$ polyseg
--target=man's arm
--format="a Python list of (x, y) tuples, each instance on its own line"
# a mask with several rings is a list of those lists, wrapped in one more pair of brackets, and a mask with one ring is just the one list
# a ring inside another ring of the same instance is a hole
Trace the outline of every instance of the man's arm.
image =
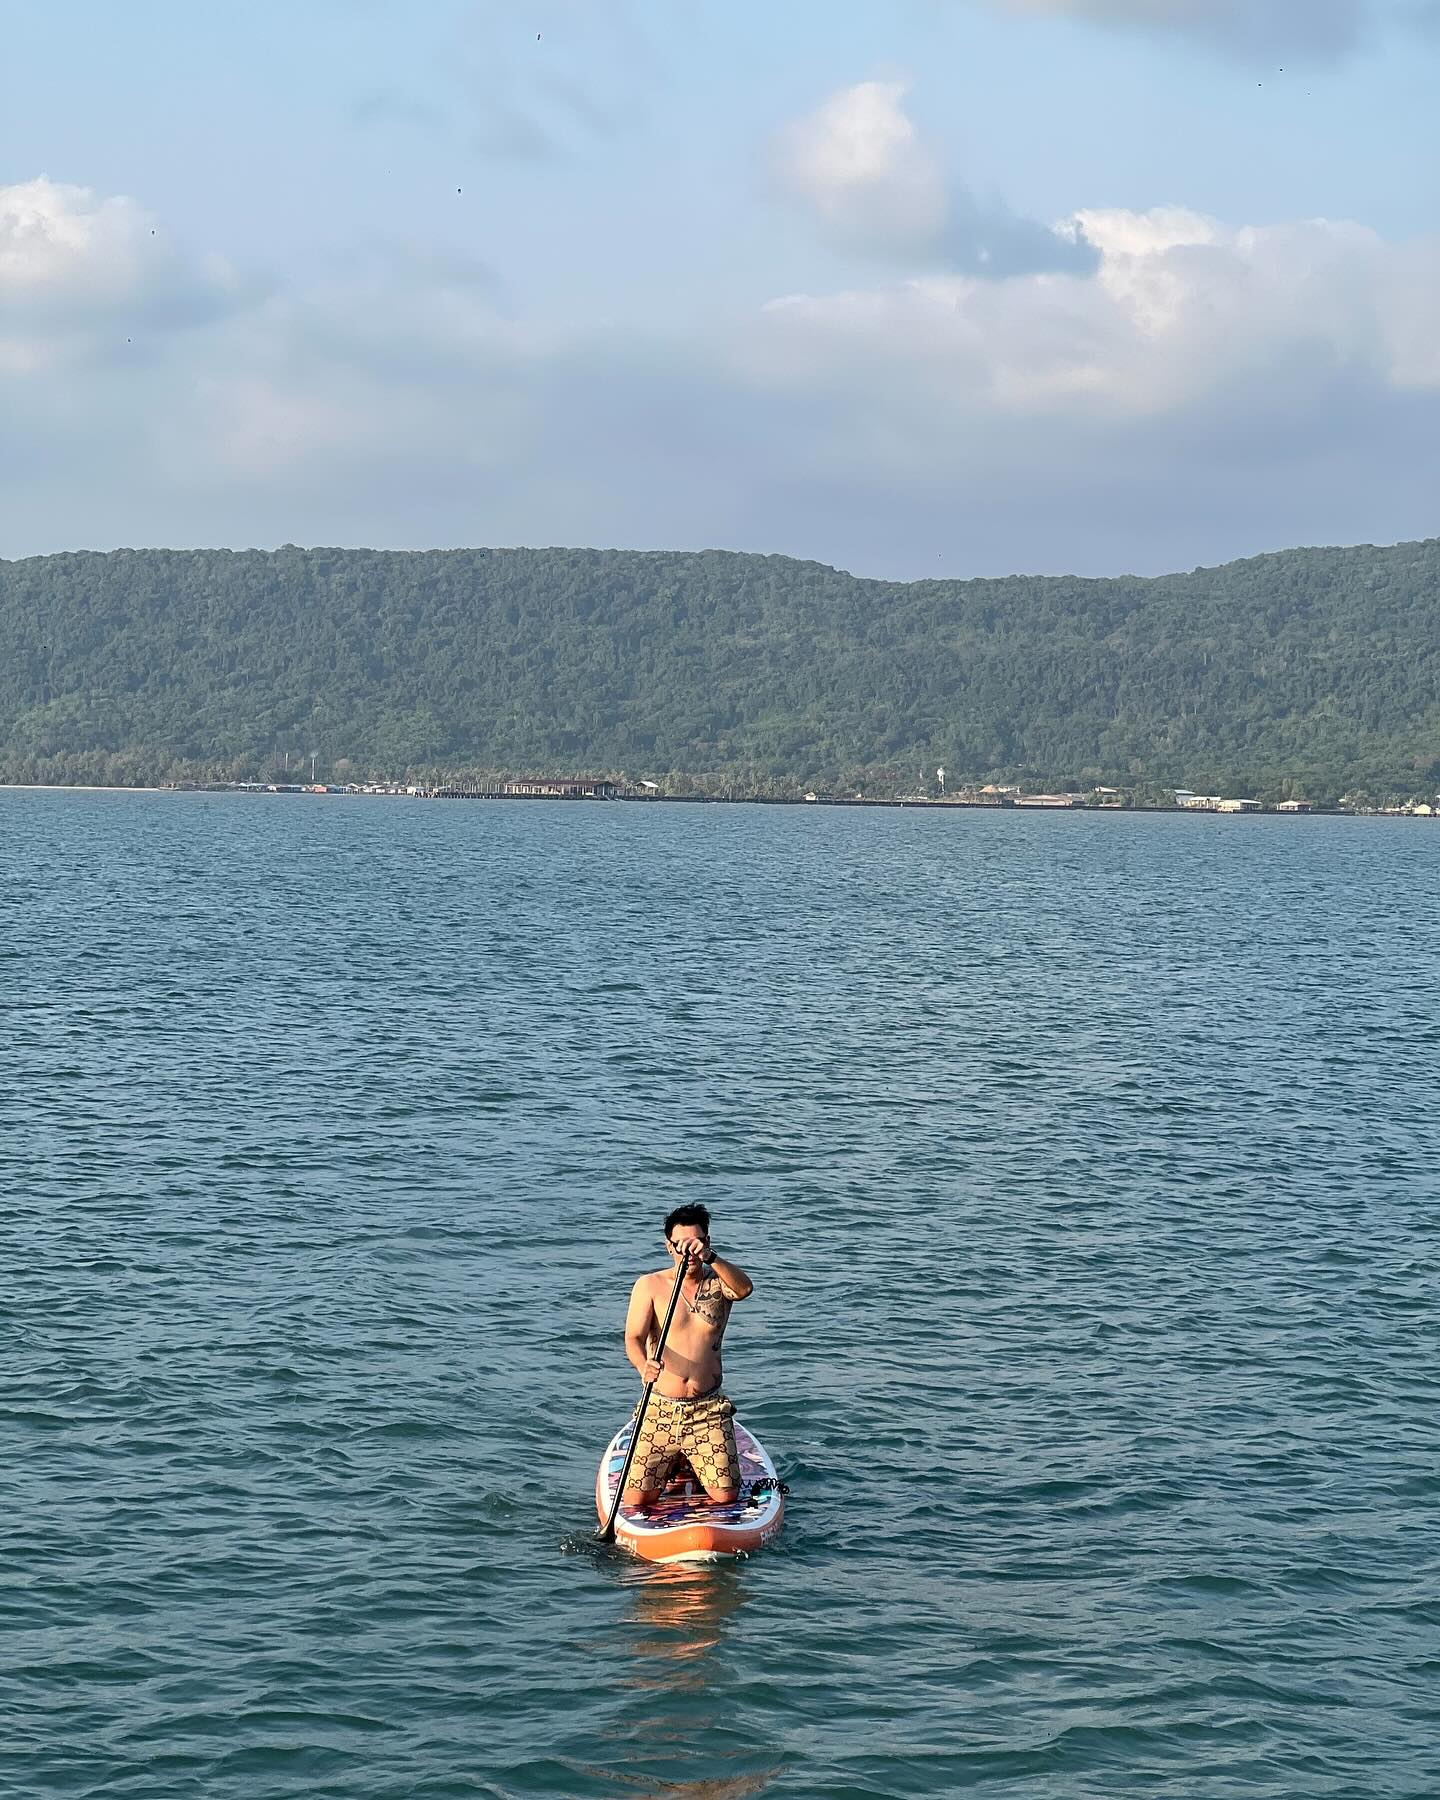
[(728, 1296), (737, 1301), (747, 1299), (753, 1291), (753, 1284), (747, 1275), (734, 1263), (716, 1253), (712, 1245), (704, 1259), (720, 1281)]
[(654, 1319), (654, 1309), (648, 1277), (641, 1276), (634, 1284), (628, 1307), (625, 1328), (625, 1350), (627, 1358), (646, 1384), (657, 1380), (663, 1366), (661, 1362), (648, 1357), (647, 1347)]

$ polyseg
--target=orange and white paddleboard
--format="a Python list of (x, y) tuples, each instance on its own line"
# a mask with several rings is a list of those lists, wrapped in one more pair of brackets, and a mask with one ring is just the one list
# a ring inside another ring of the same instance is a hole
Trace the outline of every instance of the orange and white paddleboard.
[[(734, 1504), (711, 1505), (693, 1478), (671, 1482), (654, 1505), (642, 1510), (621, 1505), (615, 1520), (616, 1542), (639, 1556), (656, 1561), (716, 1562), (748, 1553), (769, 1542), (780, 1531), (784, 1512), (783, 1489), (767, 1451), (737, 1418), (734, 1427), (742, 1474), (742, 1494)], [(596, 1483), (596, 1510), (602, 1523), (608, 1518), (633, 1430), (633, 1418), (616, 1433), (600, 1461)]]

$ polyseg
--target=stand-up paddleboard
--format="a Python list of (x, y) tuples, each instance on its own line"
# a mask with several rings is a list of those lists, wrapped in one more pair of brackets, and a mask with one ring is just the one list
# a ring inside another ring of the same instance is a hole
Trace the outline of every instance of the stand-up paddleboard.
[[(711, 1505), (691, 1474), (672, 1481), (654, 1505), (644, 1510), (621, 1505), (615, 1517), (615, 1541), (639, 1556), (656, 1561), (716, 1562), (753, 1551), (771, 1540), (781, 1528), (784, 1510), (783, 1487), (763, 1446), (737, 1418), (734, 1428), (742, 1479), (741, 1495), (733, 1504)], [(596, 1510), (602, 1522), (609, 1517), (634, 1427), (632, 1418), (615, 1434), (600, 1461), (596, 1484)]]

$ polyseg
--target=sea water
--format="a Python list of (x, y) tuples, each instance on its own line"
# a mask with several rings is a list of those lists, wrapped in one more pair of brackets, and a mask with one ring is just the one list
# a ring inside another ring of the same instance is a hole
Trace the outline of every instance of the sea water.
[[(11, 1794), (245, 1800), (781, 1796), (1431, 1800), (1440, 1790), (1440, 1430), (1438, 1426), (1435, 921), (1440, 825), (1395, 821), (9, 792), (0, 796), (1, 1501), (0, 1789)], [(637, 1392), (619, 1337), (633, 1277), (663, 1263), (662, 1214), (696, 1199), (713, 1208), (715, 1242), (755, 1279), (726, 1341), (727, 1386), (793, 1490), (781, 1543), (723, 1570), (656, 1569), (592, 1550), (594, 1464)]]

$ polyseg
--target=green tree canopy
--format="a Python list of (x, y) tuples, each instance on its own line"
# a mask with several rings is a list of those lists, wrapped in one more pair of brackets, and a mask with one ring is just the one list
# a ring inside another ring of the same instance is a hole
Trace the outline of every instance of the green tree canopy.
[(942, 763), (951, 783), (996, 776), (1335, 794), (1346, 788), (1433, 789), (1440, 769), (1440, 541), (1387, 547), (1293, 551), (1156, 579), (1023, 578), (888, 584), (777, 556), (502, 549), (407, 553), (287, 547), (277, 552), (143, 550), (65, 554), (0, 564), (0, 767), (9, 779), (153, 779), (172, 773), (256, 774), (317, 753), (322, 774), (347, 757), (356, 774), (401, 775), (407, 768), (676, 773), (768, 784), (789, 779), (906, 787)]

